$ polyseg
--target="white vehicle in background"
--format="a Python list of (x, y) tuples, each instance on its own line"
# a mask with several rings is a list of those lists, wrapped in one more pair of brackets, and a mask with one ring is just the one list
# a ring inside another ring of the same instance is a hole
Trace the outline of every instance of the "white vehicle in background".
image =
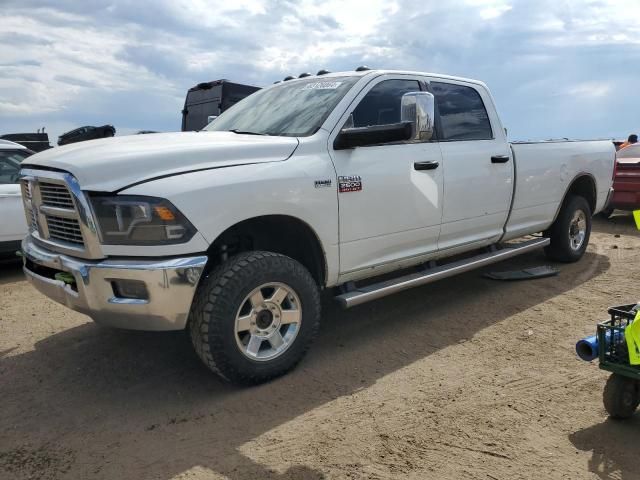
[(0, 258), (15, 256), (15, 252), (20, 250), (20, 243), (27, 233), (27, 229), (19, 182), (19, 174), (22, 161), (34, 152), (19, 144), (6, 140), (0, 139), (0, 254)]
[[(611, 141), (509, 143), (486, 84), (472, 80), (426, 73), (360, 70), (289, 80), (257, 91), (224, 112), (202, 131), (135, 136), (84, 142), (37, 154), (23, 168), (22, 190), (30, 232), (23, 244), (26, 276), (42, 293), (108, 326), (148, 330), (189, 330), (197, 354), (212, 371), (233, 382), (260, 383), (287, 372), (301, 359), (319, 327), (321, 289), (332, 288), (342, 306), (350, 307), (543, 247), (554, 261), (579, 261), (588, 246), (592, 215), (604, 209), (611, 191), (615, 152)], [(513, 243), (517, 238), (539, 233), (543, 235)]]

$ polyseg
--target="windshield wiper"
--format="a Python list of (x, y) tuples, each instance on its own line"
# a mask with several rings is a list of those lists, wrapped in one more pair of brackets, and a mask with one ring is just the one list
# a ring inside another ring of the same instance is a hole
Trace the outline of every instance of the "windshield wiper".
[(244, 131), (237, 129), (231, 129), (227, 131), (229, 131), (237, 134), (241, 134), (256, 135), (266, 136), (269, 134), (256, 132), (248, 131)]

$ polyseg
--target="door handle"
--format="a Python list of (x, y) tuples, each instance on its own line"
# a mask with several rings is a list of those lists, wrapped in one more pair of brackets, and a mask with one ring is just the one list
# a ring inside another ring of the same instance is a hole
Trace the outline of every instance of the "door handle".
[(507, 163), (509, 160), (509, 156), (507, 155), (495, 155), (491, 157), (491, 163)]
[(414, 165), (414, 169), (417, 170), (433, 170), (438, 168), (439, 164), (439, 162), (435, 161), (425, 161), (421, 162), (415, 162)]

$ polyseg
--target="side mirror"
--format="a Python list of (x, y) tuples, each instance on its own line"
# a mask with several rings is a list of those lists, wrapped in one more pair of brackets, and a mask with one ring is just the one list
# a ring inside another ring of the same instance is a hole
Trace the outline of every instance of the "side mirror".
[(207, 124), (211, 123), (211, 122), (217, 118), (217, 115), (213, 115), (215, 116), (208, 116), (207, 119)]
[(401, 101), (401, 122), (411, 122), (413, 125), (411, 140), (418, 142), (431, 140), (434, 132), (435, 102), (434, 97), (430, 92), (410, 92), (403, 95)]

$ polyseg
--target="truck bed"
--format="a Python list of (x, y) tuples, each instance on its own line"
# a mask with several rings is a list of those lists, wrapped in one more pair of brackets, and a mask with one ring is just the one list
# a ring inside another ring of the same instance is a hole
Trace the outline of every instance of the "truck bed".
[(604, 208), (609, 188), (609, 183), (598, 183), (597, 179), (611, 179), (615, 161), (615, 147), (610, 140), (551, 140), (534, 142), (512, 142), (511, 147), (515, 168), (514, 197), (512, 203), (512, 209), (506, 227), (504, 240), (512, 239), (532, 231), (542, 231), (549, 227), (554, 220), (565, 193), (573, 180), (588, 171), (596, 183), (597, 196), (598, 200), (592, 213), (596, 213)]

